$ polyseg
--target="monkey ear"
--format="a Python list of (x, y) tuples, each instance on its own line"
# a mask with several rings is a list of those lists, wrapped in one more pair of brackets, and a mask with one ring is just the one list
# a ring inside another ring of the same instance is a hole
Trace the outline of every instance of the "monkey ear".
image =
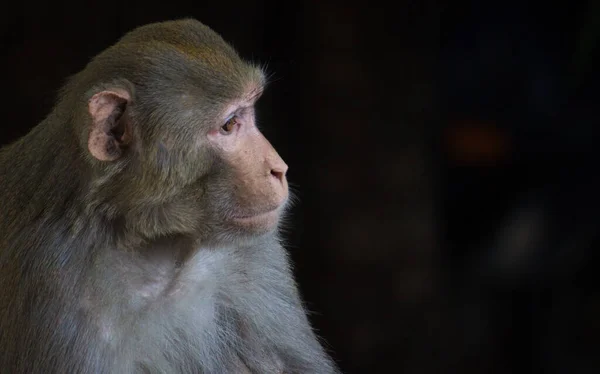
[(130, 97), (129, 93), (123, 90), (113, 90), (109, 91), (103, 91), (95, 94), (88, 102), (88, 109), (92, 119), (91, 127), (89, 132), (88, 145), (89, 152), (97, 159), (101, 161), (114, 161), (121, 157), (124, 149), (130, 142), (132, 137), (131, 131), (131, 127), (124, 113), (130, 101)]

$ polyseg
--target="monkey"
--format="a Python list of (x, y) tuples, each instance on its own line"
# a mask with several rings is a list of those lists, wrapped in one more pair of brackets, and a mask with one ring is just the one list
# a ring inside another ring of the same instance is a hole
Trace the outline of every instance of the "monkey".
[(262, 67), (243, 59), (220, 35), (198, 20), (187, 18), (146, 24), (130, 30), (64, 82), (50, 113), (28, 133), (0, 149), (0, 373), (202, 373), (276, 373), (337, 373), (341, 372), (310, 322), (293, 273), (291, 261), (280, 236), (281, 223), (289, 212), (290, 198), (286, 175), (288, 167), (256, 125), (254, 109), (268, 82)]

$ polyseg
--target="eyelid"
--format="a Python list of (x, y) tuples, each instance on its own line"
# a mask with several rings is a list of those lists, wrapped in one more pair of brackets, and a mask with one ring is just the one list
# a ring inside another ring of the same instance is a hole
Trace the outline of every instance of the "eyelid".
[(239, 118), (238, 119), (238, 122), (243, 122), (244, 119), (247, 119), (248, 116), (253, 114), (254, 110), (254, 106), (252, 105), (248, 105), (246, 106), (242, 106), (238, 107), (227, 116), (225, 118), (223, 121), (223, 124), (235, 117)]
[(223, 120), (223, 124), (226, 123), (232, 119), (237, 116), (237, 111), (234, 111)]

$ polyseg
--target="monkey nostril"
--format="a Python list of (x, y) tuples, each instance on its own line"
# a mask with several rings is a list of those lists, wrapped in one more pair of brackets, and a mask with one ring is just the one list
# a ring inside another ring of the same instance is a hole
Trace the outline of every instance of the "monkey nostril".
[(280, 181), (282, 181), (285, 174), (284, 173), (284, 172), (273, 169), (271, 171), (271, 175), (273, 176)]

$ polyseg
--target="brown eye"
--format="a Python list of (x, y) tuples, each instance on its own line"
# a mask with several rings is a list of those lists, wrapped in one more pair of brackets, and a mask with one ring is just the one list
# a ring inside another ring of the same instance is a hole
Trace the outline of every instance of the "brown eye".
[(220, 130), (222, 134), (227, 135), (232, 133), (238, 123), (238, 121), (237, 116), (233, 116), (229, 120), (228, 119), (224, 125), (222, 125)]

